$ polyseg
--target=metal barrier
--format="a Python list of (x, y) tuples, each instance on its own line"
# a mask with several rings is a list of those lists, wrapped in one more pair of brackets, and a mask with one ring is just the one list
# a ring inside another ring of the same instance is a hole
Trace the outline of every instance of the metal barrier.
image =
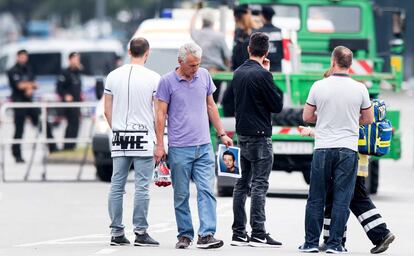
[[(86, 161), (87, 155), (92, 139), (91, 139), (94, 126), (94, 122), (92, 122), (89, 132), (89, 137), (67, 138), (60, 138), (62, 139), (55, 138), (51, 139), (47, 138), (47, 109), (54, 108), (52, 109), (67, 108), (96, 108), (99, 102), (26, 102), (6, 102), (1, 105), (0, 112), (0, 122), (4, 122), (7, 110), (12, 109), (18, 109), (33, 108), (40, 109), (40, 115), (41, 133), (36, 136), (36, 138), (24, 139), (8, 139), (3, 136), (0, 136), (0, 146), (2, 151), (1, 162), (1, 182), (6, 182), (6, 165), (5, 167), (6, 152), (5, 148), (7, 145), (18, 144), (33, 144), (33, 149), (23, 181), (27, 181), (30, 173), (33, 161), (36, 145), (40, 144), (43, 145), (43, 156), (42, 160), (43, 170), (41, 177), (44, 182), (46, 179), (47, 167), (46, 169), (48, 152), (47, 145), (49, 143), (87, 143), (77, 176), (76, 180), (80, 180), (83, 171), (83, 167)], [(0, 127), (1, 134), (3, 134), (3, 124)]]

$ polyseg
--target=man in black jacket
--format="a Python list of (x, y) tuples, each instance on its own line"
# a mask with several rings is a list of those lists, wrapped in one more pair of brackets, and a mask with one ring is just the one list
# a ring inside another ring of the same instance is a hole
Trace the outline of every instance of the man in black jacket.
[[(272, 166), (273, 158), (271, 135), (272, 134), (271, 113), (277, 113), (281, 111), (283, 106), (283, 94), (274, 84), (272, 74), (268, 71), (270, 67), (269, 61), (266, 57), (269, 49), (269, 37), (264, 33), (258, 32), (251, 35), (248, 48), (249, 58), (234, 73), (233, 81), (235, 98), (236, 130), (241, 150), (241, 166), (242, 176), (235, 185), (233, 199), (233, 211), (234, 215), (232, 245), (248, 245), (259, 247), (280, 247), (281, 243), (272, 239), (265, 229), (265, 203), (268, 186), (268, 181)], [(250, 224), (252, 229), (251, 238), (246, 233), (246, 222), (245, 201), (251, 185), (251, 192)]]
[[(69, 67), (66, 69), (64, 69), (59, 77), (57, 85), (57, 91), (61, 98), (63, 102), (81, 102), (81, 92), (82, 88), (81, 79), (81, 67), (80, 56), (78, 52), (73, 52), (69, 54)], [(65, 133), (65, 138), (77, 138), (80, 122), (80, 108), (63, 108), (63, 113), (67, 120), (67, 125)], [(64, 143), (64, 150), (72, 150), (76, 147), (76, 143)]]

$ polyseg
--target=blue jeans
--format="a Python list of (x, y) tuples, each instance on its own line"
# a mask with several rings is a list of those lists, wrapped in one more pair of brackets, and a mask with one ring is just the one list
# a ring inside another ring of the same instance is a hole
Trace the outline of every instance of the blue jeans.
[(347, 148), (329, 148), (325, 149), (316, 149), (313, 155), (309, 193), (306, 207), (305, 222), (305, 246), (317, 247), (319, 244), (319, 239), (323, 224), (325, 200), (329, 185), (332, 185), (333, 200), (330, 230), (330, 235), (327, 244), (328, 248), (335, 248), (341, 246), (342, 237), (344, 233), (346, 224), (349, 216), (349, 207), (353, 194), (355, 185), (358, 163), (358, 156), (356, 152)]
[(108, 201), (108, 208), (111, 221), (110, 227), (112, 236), (118, 236), (123, 235), (125, 226), (122, 224), (123, 206), (123, 194), (125, 194), (125, 186), (130, 168), (131, 164), (134, 163), (135, 177), (135, 186), (134, 203), (133, 218), (134, 232), (145, 232), (148, 227), (147, 219), (149, 203), (149, 186), (152, 180), (154, 165), (154, 158), (152, 157), (113, 157), (113, 172), (111, 180), (111, 186)]
[(268, 179), (272, 168), (273, 160), (273, 154), (271, 138), (259, 136), (243, 136), (239, 135), (238, 138), (241, 151), (241, 159), (242, 177), (238, 179), (235, 185), (233, 195), (233, 209), (234, 219), (232, 227), (233, 234), (240, 236), (246, 236), (246, 226), (247, 220), (245, 208), (246, 199), (251, 185), (250, 223), (252, 230), (252, 235), (261, 236), (266, 233), (265, 226), (265, 222), (266, 218), (265, 213), (265, 207), (266, 195), (269, 185)]
[(212, 235), (216, 232), (216, 200), (213, 193), (214, 189), (215, 171), (215, 163), (213, 149), (211, 143), (198, 146), (182, 147), (170, 147), (168, 153), (168, 161), (171, 169), (172, 183), (174, 190), (174, 201), (175, 213), (178, 231), (178, 237), (182, 236), (187, 237), (192, 240), (194, 236), (194, 232), (189, 204), (190, 191), (189, 190), (190, 180), (194, 181), (197, 189), (197, 198), (198, 212), (200, 225), (198, 233), (201, 237)]

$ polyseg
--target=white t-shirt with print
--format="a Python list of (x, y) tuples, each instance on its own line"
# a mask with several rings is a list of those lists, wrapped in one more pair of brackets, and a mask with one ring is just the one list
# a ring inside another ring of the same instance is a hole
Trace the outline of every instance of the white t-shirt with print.
[(160, 75), (153, 71), (141, 65), (131, 64), (126, 64), (111, 72), (107, 77), (105, 87), (105, 94), (113, 95), (112, 120), (112, 128), (113, 132), (111, 157), (126, 156), (153, 156), (154, 146), (156, 139), (155, 132), (153, 99), (160, 79)]
[(315, 129), (315, 149), (322, 148), (337, 148), (341, 147), (348, 148), (358, 152), (359, 120), (361, 110), (370, 108), (371, 104), (368, 91), (365, 85), (352, 79), (348, 76), (336, 75), (334, 74), (327, 78), (315, 82), (311, 88), (306, 102), (310, 105), (316, 106), (317, 118)]

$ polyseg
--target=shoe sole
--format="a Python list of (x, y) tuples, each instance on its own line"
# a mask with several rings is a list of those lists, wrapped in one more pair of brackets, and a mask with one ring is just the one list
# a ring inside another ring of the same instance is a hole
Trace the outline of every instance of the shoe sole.
[(197, 248), (202, 249), (214, 249), (222, 247), (224, 244), (224, 242), (223, 241), (219, 241), (219, 242), (208, 244), (199, 245), (198, 243)]
[(234, 241), (233, 241), (229, 244), (232, 246), (249, 246), (249, 242)]
[(123, 246), (130, 245), (130, 243), (121, 243), (111, 242), (110, 245), (113, 246)]
[(300, 252), (305, 253), (319, 253), (320, 251), (319, 249), (315, 248), (312, 248), (308, 249), (299, 249)]
[(279, 248), (283, 245), (274, 245), (261, 243), (255, 242), (249, 242), (249, 246), (254, 247), (270, 248)]
[(375, 251), (371, 250), (372, 255), (373, 254), (378, 254), (386, 251), (391, 243), (395, 240), (395, 235), (392, 235), (386, 239), (383, 244), (383, 245), (378, 248), (378, 250), (373, 250)]
[(343, 251), (342, 253), (342, 251), (338, 251), (330, 249), (327, 249), (326, 252), (328, 254), (348, 254), (348, 252), (347, 251)]
[(159, 244), (147, 244), (139, 243), (135, 242), (134, 245), (135, 246), (150, 247), (159, 247)]
[(190, 247), (188, 246), (177, 246), (174, 248), (179, 249), (187, 249)]

